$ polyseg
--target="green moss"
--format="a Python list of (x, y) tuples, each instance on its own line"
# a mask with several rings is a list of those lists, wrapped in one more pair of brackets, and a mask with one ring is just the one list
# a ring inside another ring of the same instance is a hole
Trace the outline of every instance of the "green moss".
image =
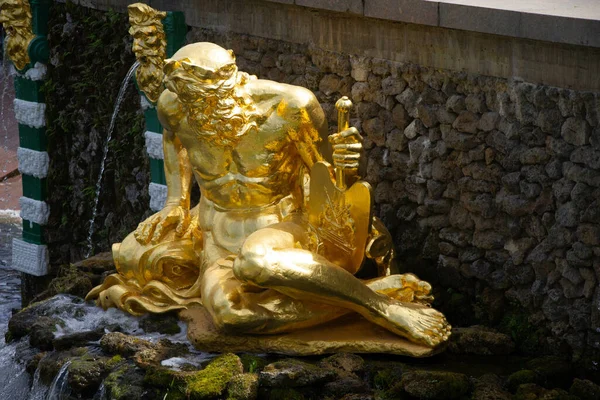
[(239, 357), (242, 363), (245, 372), (252, 373), (262, 371), (264, 367), (269, 363), (265, 358), (250, 354), (240, 354)]
[(186, 377), (187, 387), (187, 394), (191, 400), (212, 399), (222, 395), (225, 391), (227, 385), (233, 376), (242, 373), (243, 367), (239, 357), (233, 354), (229, 353), (218, 357), (211, 362), (202, 370), (191, 374)]
[(227, 400), (243, 400), (252, 399), (257, 397), (258, 387), (258, 375), (254, 373), (245, 373), (238, 375), (234, 376), (228, 385), (227, 390)]
[(537, 328), (529, 323), (529, 315), (521, 311), (509, 310), (511, 311), (506, 312), (499, 326), (499, 330), (504, 333), (510, 335), (520, 351), (526, 354), (538, 354), (543, 350), (541, 343), (543, 338), (547, 336), (543, 329)]
[[(53, 260), (68, 262), (69, 251), (59, 250), (65, 243), (74, 251), (85, 250), (89, 225), (79, 222), (91, 219), (95, 187), (115, 101), (122, 81), (135, 58), (131, 50), (131, 39), (127, 14), (94, 10), (68, 2), (53, 4), (50, 11), (48, 39), (50, 50), (47, 78), (42, 89), (46, 100), (47, 146), (52, 159), (46, 184), (52, 188), (46, 199), (53, 212), (45, 234)], [(148, 208), (149, 165), (144, 142), (144, 120), (139, 103), (139, 96), (134, 87), (130, 85), (117, 117), (105, 166), (103, 187), (111, 189), (101, 191), (97, 220), (102, 221), (93, 237), (95, 250), (108, 250), (111, 243), (122, 240), (121, 232), (131, 232), (143, 217)], [(128, 200), (124, 194), (136, 191), (135, 200)]]

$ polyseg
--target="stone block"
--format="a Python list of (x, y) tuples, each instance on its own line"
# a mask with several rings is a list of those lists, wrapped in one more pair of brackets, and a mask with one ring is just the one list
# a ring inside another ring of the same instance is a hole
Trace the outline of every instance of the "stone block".
[(415, 0), (398, 0), (394, 1), (384, 0), (370, 0), (365, 2), (364, 16), (369, 17), (418, 24), (434, 26), (438, 26), (438, 2)]
[(49, 262), (47, 246), (43, 245), (32, 244), (16, 238), (13, 239), (12, 256), (12, 265), (14, 269), (35, 276), (43, 276), (48, 274), (48, 266)]

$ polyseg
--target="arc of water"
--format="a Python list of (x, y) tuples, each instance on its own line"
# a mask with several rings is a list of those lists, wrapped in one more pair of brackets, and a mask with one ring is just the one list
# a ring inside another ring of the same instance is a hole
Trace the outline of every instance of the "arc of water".
[(136, 61), (129, 70), (122, 83), (117, 97), (115, 103), (109, 127), (106, 141), (103, 150), (103, 157), (100, 166), (100, 170), (96, 185), (95, 195), (92, 216), (90, 220), (90, 226), (87, 239), (87, 248), (85, 258), (87, 258), (91, 255), (92, 249), (92, 237), (95, 231), (95, 222), (101, 189), (103, 175), (105, 167), (105, 164), (108, 152), (108, 146), (112, 136), (117, 116), (129, 82), (139, 65), (139, 61)]
[(62, 400), (68, 389), (68, 368), (71, 363), (70, 359), (69, 361), (65, 362), (54, 379), (52, 383), (48, 392), (47, 400)]

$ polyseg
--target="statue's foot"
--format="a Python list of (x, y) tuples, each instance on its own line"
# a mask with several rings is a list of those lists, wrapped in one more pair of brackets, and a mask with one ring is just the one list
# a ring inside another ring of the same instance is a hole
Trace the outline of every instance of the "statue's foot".
[(411, 302), (423, 304), (431, 304), (434, 299), (431, 293), (432, 288), (428, 282), (420, 280), (413, 274), (408, 273), (406, 274), (397, 274), (375, 279), (367, 283), (368, 287), (377, 292), (402, 302)]
[(448, 323), (443, 314), (432, 308), (423, 305), (399, 302), (394, 300), (390, 300), (380, 318), (376, 318), (375, 322), (391, 331), (412, 341), (426, 345), (431, 347), (435, 347), (448, 339), (451, 332), (451, 327)]

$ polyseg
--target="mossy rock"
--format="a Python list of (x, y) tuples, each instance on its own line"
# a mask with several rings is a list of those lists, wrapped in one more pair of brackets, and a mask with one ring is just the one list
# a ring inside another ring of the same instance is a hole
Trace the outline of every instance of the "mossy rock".
[(38, 294), (32, 301), (36, 302), (50, 298), (58, 294), (70, 294), (84, 299), (87, 294), (93, 287), (92, 283), (89, 277), (84, 274), (82, 274), (75, 270), (71, 270), (68, 274), (52, 279), (46, 290)]
[(570, 394), (578, 397), (583, 400), (600, 400), (600, 385), (598, 385), (589, 380), (575, 378), (569, 392)]
[(402, 374), (406, 371), (407, 367), (404, 363), (391, 362), (373, 361), (365, 364), (366, 380), (370, 386), (379, 391), (385, 391), (400, 382)]
[(111, 332), (104, 335), (100, 340), (100, 344), (104, 352), (110, 354), (118, 354), (124, 357), (128, 357), (132, 356), (138, 351), (155, 348), (154, 344), (146, 340), (138, 338), (118, 332)]
[(398, 393), (400, 389), (412, 396), (422, 399), (440, 400), (451, 399), (458, 399), (470, 392), (471, 387), (471, 383), (469, 379), (466, 375), (458, 373), (437, 371), (412, 371), (403, 374), (401, 382), (394, 388)]
[(253, 400), (257, 398), (258, 394), (259, 381), (258, 374), (254, 373), (245, 373), (233, 376), (227, 388), (227, 400)]
[(39, 360), (37, 368), (40, 368), (40, 377), (42, 382), (48, 385), (50, 384), (61, 368), (67, 361), (75, 357), (79, 357), (84, 355), (88, 352), (86, 348), (73, 348), (67, 351), (57, 352), (50, 352), (44, 357)]
[(88, 354), (83, 355), (83, 356), (71, 359), (71, 363), (68, 368), (69, 374), (68, 379), (69, 384), (73, 391), (85, 397), (87, 396), (91, 397), (96, 392), (104, 378), (108, 375), (109, 372), (123, 362), (123, 358), (118, 355), (112, 358), (95, 356)]
[(142, 370), (130, 364), (126, 364), (118, 368), (107, 376), (103, 383), (106, 390), (106, 397), (112, 400), (130, 400), (143, 398), (144, 394), (156, 393), (158, 399), (158, 393), (157, 389), (144, 387), (144, 374)]
[(53, 346), (54, 334), (57, 330), (56, 325), (62, 322), (56, 318), (44, 316), (38, 317), (30, 328), (29, 337), (29, 342), (32, 347), (38, 348), (41, 350), (52, 350)]
[(264, 398), (270, 400), (304, 400), (307, 398), (301, 392), (295, 389), (291, 388), (273, 388), (264, 396), (261, 395), (260, 399)]
[(474, 380), (474, 387), (471, 398), (473, 400), (511, 400), (512, 396), (511, 394), (503, 389), (503, 381), (499, 376), (492, 374), (485, 374)]
[(524, 384), (519, 386), (515, 395), (513, 398), (515, 400), (577, 400), (580, 398), (569, 394), (569, 393), (564, 390), (560, 389), (547, 389), (540, 386), (532, 383)]
[(539, 375), (534, 371), (527, 369), (521, 370), (510, 375), (507, 379), (507, 386), (510, 391), (515, 392), (520, 385), (525, 384), (538, 383), (540, 379)]
[(229, 353), (220, 356), (211, 361), (203, 370), (193, 373), (187, 374), (185, 380), (187, 384), (186, 394), (192, 400), (198, 400), (213, 399), (223, 395), (229, 383), (234, 376), (243, 373), (243, 367), (240, 358), (234, 354)]

